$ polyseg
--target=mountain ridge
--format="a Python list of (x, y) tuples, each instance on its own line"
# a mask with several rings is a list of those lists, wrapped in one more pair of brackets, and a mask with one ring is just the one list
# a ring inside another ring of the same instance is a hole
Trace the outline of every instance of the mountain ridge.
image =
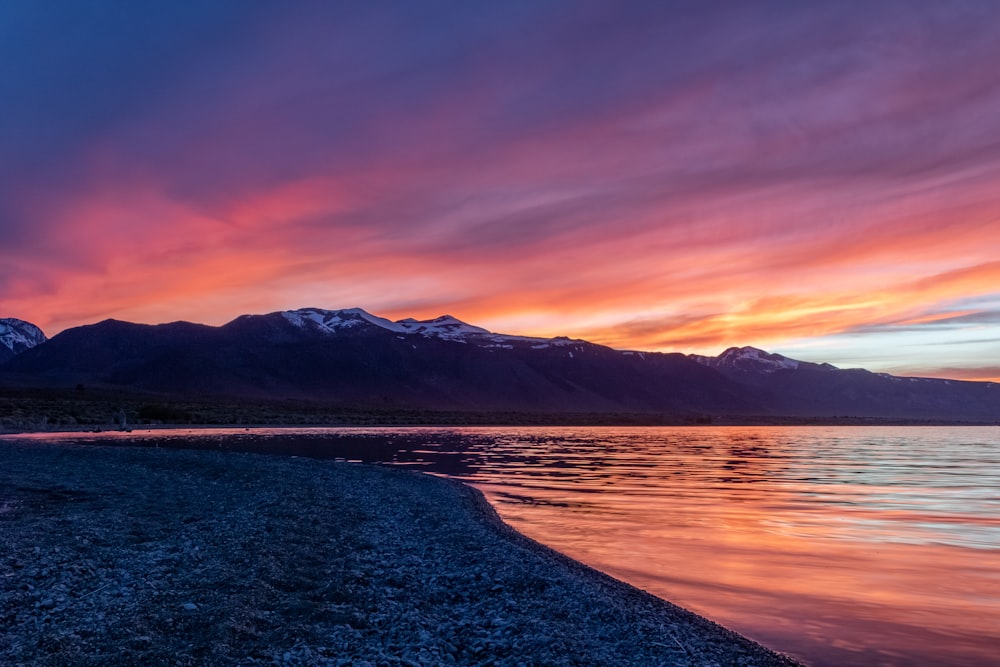
[(0, 384), (7, 386), (119, 388), (165, 395), (316, 400), (333, 405), (365, 405), (388, 409), (642, 413), (824, 417), (845, 415), (902, 419), (926, 418), (993, 422), (1000, 416), (1000, 384), (900, 377), (797, 360), (751, 347), (730, 348), (716, 357), (621, 350), (567, 337), (542, 338), (495, 333), (445, 314), (428, 320), (387, 320), (359, 308), (333, 310), (302, 308), (271, 313), (242, 315), (220, 326), (180, 322), (152, 325), (109, 320), (70, 329), (23, 351), (0, 365)]

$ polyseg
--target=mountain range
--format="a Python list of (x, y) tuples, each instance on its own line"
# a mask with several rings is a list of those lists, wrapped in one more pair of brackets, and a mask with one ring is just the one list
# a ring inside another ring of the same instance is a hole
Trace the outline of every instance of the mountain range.
[(990, 422), (1000, 420), (1000, 384), (902, 377), (799, 361), (750, 347), (730, 348), (717, 357), (619, 350), (567, 337), (539, 338), (494, 333), (447, 315), (430, 320), (387, 320), (358, 309), (330, 310), (307, 308), (260, 315), (244, 315), (220, 327), (181, 322), (147, 325), (110, 320), (67, 330), (47, 340), (38, 328), (19, 320), (0, 320), (0, 379), (0, 387), (70, 388), (77, 386), (112, 388), (164, 396), (239, 399), (291, 399), (313, 401), (332, 406), (370, 406), (385, 409), (460, 410), (568, 413), (641, 413), (781, 417), (851, 417)]

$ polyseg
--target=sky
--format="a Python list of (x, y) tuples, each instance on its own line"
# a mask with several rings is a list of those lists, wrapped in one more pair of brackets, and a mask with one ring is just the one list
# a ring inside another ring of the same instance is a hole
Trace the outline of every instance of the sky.
[(428, 318), (446, 314), (503, 333), (574, 336), (620, 348), (717, 354), (731, 345), (752, 345), (800, 359), (909, 375), (1000, 381), (1000, 2), (974, 1), (670, 1), (343, 2), (7, 0), (0, 7), (0, 316), (31, 320), (48, 334), (109, 318), (151, 323), (184, 320), (220, 325), (241, 314), (309, 307), (361, 307), (379, 316)]

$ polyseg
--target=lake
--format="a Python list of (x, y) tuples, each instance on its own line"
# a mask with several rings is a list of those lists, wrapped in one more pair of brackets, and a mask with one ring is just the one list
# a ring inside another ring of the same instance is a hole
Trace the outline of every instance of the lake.
[(12, 437), (60, 441), (220, 448), (390, 463), (462, 479), (481, 488), (506, 521), (523, 533), (562, 552), (813, 665), (1000, 665), (1000, 427), (854, 427), (461, 428), (185, 430), (100, 434), (48, 434)]

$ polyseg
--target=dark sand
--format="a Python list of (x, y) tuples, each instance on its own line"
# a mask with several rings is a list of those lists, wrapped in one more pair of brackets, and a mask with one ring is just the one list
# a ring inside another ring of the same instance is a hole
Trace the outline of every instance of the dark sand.
[(9, 665), (685, 665), (792, 665), (796, 663), (700, 617), (582, 565), (520, 535), (502, 523), (478, 491), (451, 481), (394, 468), (227, 452), (1, 443), (0, 448), (0, 664)]

